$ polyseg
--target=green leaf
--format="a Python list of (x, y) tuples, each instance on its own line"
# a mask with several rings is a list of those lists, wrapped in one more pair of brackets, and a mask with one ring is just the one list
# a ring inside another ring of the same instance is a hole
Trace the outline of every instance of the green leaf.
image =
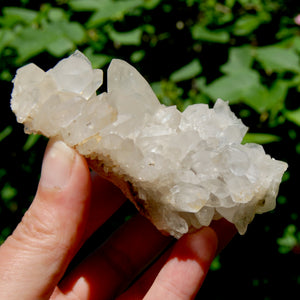
[(269, 90), (269, 92), (266, 98), (262, 101), (263, 103), (261, 106), (261, 112), (269, 110), (275, 111), (276, 110), (277, 112), (281, 110), (284, 105), (285, 100), (288, 92), (289, 86), (289, 82), (281, 80), (276, 80), (273, 84)]
[(300, 107), (299, 109), (292, 111), (285, 111), (284, 114), (287, 119), (292, 122), (299, 126), (300, 126)]
[(141, 44), (142, 34), (142, 28), (140, 28), (140, 27), (130, 31), (126, 32), (118, 32), (114, 30), (111, 26), (107, 26), (106, 29), (109, 35), (110, 39), (116, 43), (123, 45), (135, 45), (137, 46)]
[(52, 42), (48, 44), (46, 48), (48, 52), (54, 56), (59, 57), (63, 56), (65, 54), (72, 49), (73, 49), (74, 45), (68, 38), (62, 36), (60, 37), (59, 37), (55, 40)]
[(236, 2), (236, 0), (225, 0), (225, 6), (229, 8), (232, 8)]
[(52, 42), (57, 39), (57, 33), (50, 28), (40, 29), (30, 27), (26, 27), (20, 31), (15, 39), (11, 42), (10, 46), (14, 47), (18, 52), (19, 58), (18, 56), (17, 63), (22, 64), (28, 59), (44, 51), (47, 46)]
[(140, 62), (145, 56), (146, 53), (145, 50), (139, 50), (134, 52), (133, 52), (130, 57), (130, 60), (134, 63)]
[(252, 53), (253, 51), (251, 46), (247, 45), (239, 47), (233, 47), (229, 49), (229, 57), (228, 61), (219, 69), (224, 73), (228, 73), (226, 74), (242, 72), (246, 69), (247, 71), (251, 66), (252, 64), (254, 59)]
[(269, 92), (267, 88), (259, 82), (256, 83), (258, 84), (253, 85), (252, 88), (247, 89), (244, 94), (243, 98), (243, 102), (255, 110), (259, 113), (261, 113), (266, 110), (265, 109), (265, 104), (267, 97), (268, 99)]
[(11, 134), (13, 130), (12, 126), (7, 126), (4, 130), (0, 132), (0, 142), (4, 140), (5, 138)]
[(183, 67), (176, 71), (170, 75), (170, 80), (176, 82), (178, 82), (194, 78), (197, 75), (202, 71), (202, 67), (198, 59), (195, 59)]
[(29, 135), (26, 141), (26, 142), (23, 147), (23, 151), (25, 151), (25, 152), (29, 150), (34, 146), (41, 136), (37, 134), (33, 134)]
[(68, 20), (68, 18), (67, 14), (65, 10), (61, 8), (52, 7), (49, 9), (48, 16), (49, 20), (53, 21), (54, 22), (66, 20)]
[(249, 143), (266, 144), (274, 142), (277, 142), (281, 140), (282, 139), (278, 136), (270, 134), (258, 133), (247, 133), (244, 138), (242, 142), (244, 144)]
[(17, 194), (18, 193), (16, 189), (12, 187), (9, 183), (6, 183), (2, 189), (0, 195), (1, 193), (1, 198), (6, 202), (4, 203), (8, 203), (8, 201), (15, 197)]
[(270, 110), (276, 115), (283, 107), (285, 99), (286, 98), (289, 86), (289, 82), (281, 80), (276, 80), (270, 88), (268, 89), (263, 85), (259, 83), (252, 88), (254, 89), (250, 89), (245, 93), (244, 102), (248, 105), (254, 109), (259, 113), (261, 113)]
[(28, 27), (22, 28), (18, 33), (15, 39), (10, 42), (10, 46), (14, 47), (18, 52), (19, 56), (17, 61), (18, 65), (23, 63), (30, 58), (35, 56), (44, 51), (47, 50), (53, 55), (57, 56), (61, 56), (74, 48), (75, 44), (81, 43), (85, 37), (85, 33), (81, 25), (75, 22), (68, 23), (65, 21), (60, 21), (53, 23), (45, 23), (42, 28)]
[(245, 36), (249, 34), (259, 27), (261, 23), (261, 19), (259, 16), (253, 15), (245, 15), (241, 17), (234, 23), (233, 32), (233, 34), (239, 36)]
[(289, 71), (298, 73), (300, 72), (299, 61), (299, 57), (293, 49), (287, 49), (281, 48), (274, 46), (265, 46), (267, 47), (256, 48), (256, 58), (261, 64), (267, 73), (276, 72), (282, 73)]
[(100, 9), (103, 4), (105, 1), (93, 0), (72, 0), (68, 2), (68, 4), (73, 10), (81, 12), (88, 11), (94, 11)]
[(285, 228), (283, 236), (277, 239), (277, 243), (279, 247), (279, 252), (283, 254), (290, 252), (299, 242), (299, 231), (297, 235), (297, 229), (295, 225), (291, 224)]
[(37, 18), (38, 14), (36, 11), (19, 7), (4, 7), (2, 10), (3, 15), (10, 18), (14, 18), (19, 21), (22, 21), (28, 24), (30, 24)]
[(7, 171), (5, 169), (1, 168), (0, 171), (0, 181), (7, 173)]
[(293, 41), (292, 46), (296, 51), (300, 52), (300, 38), (299, 36), (295, 36), (294, 38), (293, 36)]
[(85, 38), (85, 32), (83, 28), (80, 24), (76, 22), (58, 21), (58, 22), (47, 24), (47, 30), (52, 32), (52, 34), (55, 33), (55, 39), (53, 35), (53, 40), (48, 43), (45, 47), (48, 52), (56, 57), (60, 57), (64, 55), (71, 50), (75, 49), (75, 45), (82, 43)]
[(230, 36), (228, 32), (223, 30), (217, 30), (213, 31), (209, 30), (201, 25), (199, 24), (195, 24), (191, 29), (191, 31), (193, 39), (216, 43), (225, 43), (229, 42), (230, 38)]
[(1, 71), (0, 76), (0, 80), (7, 81), (11, 81), (13, 78), (14, 77), (9, 70), (5, 70), (5, 69)]
[(235, 103), (239, 102), (244, 99), (247, 94), (250, 91), (261, 86), (259, 79), (259, 74), (253, 70), (249, 70), (239, 73), (235, 73), (223, 76), (217, 79), (207, 86), (204, 85), (201, 81), (197, 80), (196, 82), (201, 90), (209, 96), (212, 100), (216, 100), (218, 98), (222, 98), (223, 100), (227, 100), (231, 103)]
[(130, 10), (139, 6), (143, 4), (143, 0), (132, 0), (120, 1), (106, 0), (96, 1), (99, 3), (98, 6), (97, 11), (91, 16), (86, 25), (89, 28), (95, 27), (100, 25), (104, 22), (108, 20), (119, 20), (123, 18)]
[(0, 29), (0, 52), (6, 47), (13, 41), (15, 37), (15, 33), (12, 30), (8, 29)]
[(83, 26), (77, 22), (69, 22), (63, 21), (65, 22), (61, 22), (57, 23), (61, 30), (64, 35), (70, 40), (77, 44), (79, 44), (83, 42), (86, 36), (86, 34), (85, 30)]
[(161, 0), (145, 0), (144, 3), (144, 5), (143, 5), (146, 9), (151, 10), (155, 8), (157, 6), (163, 1)]
[(220, 257), (221, 256), (217, 255), (212, 262), (210, 268), (210, 270), (215, 271), (219, 270), (220, 268), (221, 270), (221, 266)]

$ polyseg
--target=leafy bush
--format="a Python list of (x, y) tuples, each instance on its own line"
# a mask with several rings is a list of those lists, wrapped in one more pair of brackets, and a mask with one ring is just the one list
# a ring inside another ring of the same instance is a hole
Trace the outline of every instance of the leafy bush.
[(46, 141), (38, 136), (24, 136), (22, 127), (16, 123), (9, 107), (9, 100), (12, 87), (11, 81), (17, 68), (29, 62), (34, 62), (45, 69), (52, 67), (60, 58), (69, 54), (78, 48), (88, 56), (95, 68), (106, 68), (112, 57), (122, 58), (136, 66), (152, 85), (161, 102), (167, 105), (175, 105), (182, 110), (188, 105), (195, 103), (211, 103), (219, 97), (230, 102), (232, 108), (251, 129), (243, 142), (257, 142), (265, 145), (266, 151), (276, 158), (287, 161), (290, 166), (281, 188), (277, 208), (271, 213), (257, 217), (244, 237), (237, 237), (215, 262), (212, 270), (202, 290), (201, 295), (212, 295), (213, 299), (225, 298), (240, 299), (239, 291), (244, 290), (242, 298), (277, 299), (282, 289), (287, 294), (293, 295), (299, 289), (300, 273), (296, 262), (299, 246), (299, 204), (293, 187), (297, 185), (297, 172), (299, 168), (300, 143), (299, 139), (300, 111), (299, 105), (300, 73), (299, 57), (300, 49), (300, 27), (297, 23), (298, 4), (294, 1), (244, 0), (61, 0), (36, 3), (28, 0), (12, 1), (2, 7), (0, 19), (0, 74), (2, 90), (0, 140), (2, 152), (0, 170), (0, 244), (10, 234), (28, 207), (34, 195), (39, 176), (42, 157)]

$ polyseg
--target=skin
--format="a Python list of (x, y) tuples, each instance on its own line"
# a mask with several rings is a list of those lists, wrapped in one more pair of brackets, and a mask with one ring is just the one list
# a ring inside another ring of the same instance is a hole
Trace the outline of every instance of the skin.
[[(80, 264), (66, 276), (63, 275), (71, 260), (83, 244), (126, 200), (122, 193), (114, 186), (95, 174), (91, 174), (84, 158), (61, 142), (50, 141), (46, 150), (43, 162), (41, 177), (34, 201), (13, 233), (0, 248), (0, 299), (20, 299), (27, 300), (38, 299), (67, 300), (116, 299), (122, 300), (129, 299), (193, 299), (200, 288), (216, 253), (228, 243), (235, 233), (234, 227), (223, 219), (192, 234), (187, 234), (177, 241), (158, 232), (150, 222), (138, 214), (113, 233), (108, 241)], [(136, 281), (132, 281), (143, 272)]]

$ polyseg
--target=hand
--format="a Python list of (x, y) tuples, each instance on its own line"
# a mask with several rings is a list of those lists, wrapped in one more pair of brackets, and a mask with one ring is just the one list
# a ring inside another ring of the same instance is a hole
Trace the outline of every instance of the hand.
[(85, 260), (63, 279), (65, 270), (76, 253), (89, 236), (107, 220), (126, 200), (118, 189), (95, 174), (91, 176), (85, 159), (61, 142), (50, 141), (45, 153), (40, 181), (35, 199), (15, 231), (0, 248), (0, 299), (20, 299), (24, 300), (41, 299), (121, 299), (193, 299), (201, 285), (218, 248), (218, 235), (220, 248), (232, 238), (234, 231), (228, 222), (216, 223), (214, 229), (204, 228), (195, 233), (186, 235), (179, 240), (166, 252), (126, 290), (129, 285), (144, 268), (165, 249), (172, 239), (162, 235), (144, 218), (138, 215), (124, 225), (99, 249)]

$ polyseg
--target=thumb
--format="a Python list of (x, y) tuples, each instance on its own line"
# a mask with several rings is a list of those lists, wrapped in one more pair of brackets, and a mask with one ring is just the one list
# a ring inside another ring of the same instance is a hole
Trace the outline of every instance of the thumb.
[(60, 141), (50, 141), (45, 153), (40, 181), (37, 193), (31, 206), (14, 232), (0, 248), (0, 299), (48, 299), (50, 296), (80, 244), (83, 235), (89, 208), (90, 189), (91, 185), (89, 171), (86, 161), (75, 151)]

